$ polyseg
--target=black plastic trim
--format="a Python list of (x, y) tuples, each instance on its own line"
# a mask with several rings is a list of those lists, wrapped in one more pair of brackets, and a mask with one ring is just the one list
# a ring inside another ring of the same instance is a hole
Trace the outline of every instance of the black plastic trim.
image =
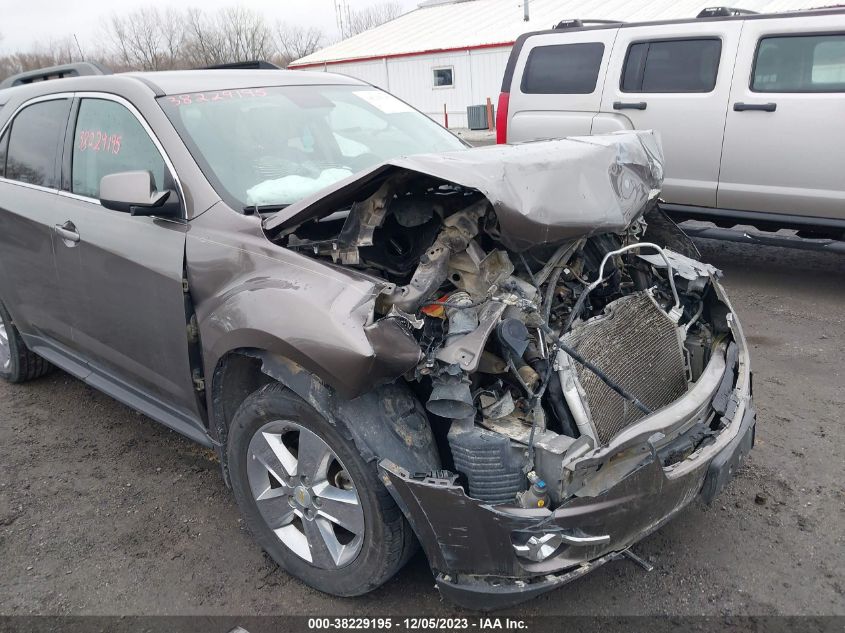
[(835, 229), (845, 231), (845, 219), (815, 217), (795, 214), (726, 209), (713, 207), (704, 207), (661, 202), (659, 207), (673, 218), (679, 218), (679, 222), (687, 219), (720, 220), (730, 220), (738, 224), (775, 226), (785, 228), (801, 229), (816, 228)]
[(613, 104), (613, 109), (617, 110), (628, 109), (645, 110), (647, 107), (647, 102), (627, 102), (615, 101)]
[(40, 336), (22, 335), (28, 348), (58, 367), (83, 381), (87, 384), (120, 402), (204, 446), (211, 447), (215, 444), (205, 430), (203, 421), (191, 416), (168, 405), (156, 398), (130, 385), (113, 375), (98, 368), (92, 368), (85, 359), (67, 350), (53, 341)]
[(755, 444), (756, 420), (756, 412), (749, 400), (741, 422), (739, 433), (729, 444), (714, 457), (710, 464), (700, 493), (703, 501), (711, 505), (714, 500), (732, 478), (736, 471)]
[(745, 111), (759, 111), (772, 112), (776, 111), (777, 104), (772, 102), (763, 104), (755, 104), (740, 102), (735, 102), (733, 105), (733, 110), (738, 112)]

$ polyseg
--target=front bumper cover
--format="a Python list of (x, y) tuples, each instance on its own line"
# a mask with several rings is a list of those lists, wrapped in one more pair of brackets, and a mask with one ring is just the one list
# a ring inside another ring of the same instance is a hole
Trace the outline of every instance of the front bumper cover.
[[(630, 470), (606, 489), (589, 495), (571, 497), (553, 511), (487, 504), (468, 497), (451, 472), (413, 475), (387, 460), (380, 462), (380, 476), (414, 529), (433, 569), (439, 591), (453, 602), (472, 609), (485, 610), (508, 607), (565, 584), (606, 563), (667, 522), (699, 494), (708, 504), (721, 491), (754, 444), (756, 414), (751, 397), (751, 379), (744, 339), (737, 323), (733, 325), (737, 346), (729, 352), (722, 381), (709, 403), (724, 425), (713, 441), (678, 463), (664, 467), (660, 452), (649, 442), (644, 442)], [(552, 556), (538, 563), (516, 556), (514, 538), (560, 532), (568, 537)], [(626, 447), (626, 459), (630, 459), (632, 446)]]

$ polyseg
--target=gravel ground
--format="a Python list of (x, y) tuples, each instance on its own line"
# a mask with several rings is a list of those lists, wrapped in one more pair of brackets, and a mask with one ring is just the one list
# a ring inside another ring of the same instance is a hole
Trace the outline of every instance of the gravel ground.
[[(314, 591), (282, 572), (257, 548), (244, 530), (231, 494), (224, 486), (212, 454), (58, 371), (24, 386), (0, 386), (0, 614), (310, 614), (317, 615), (442, 614), (453, 609), (440, 602), (424, 557), (417, 555), (399, 575), (376, 592), (357, 599), (337, 599)], [(845, 573), (843, 467), (845, 384), (845, 258), (701, 240), (704, 258), (725, 270), (727, 286), (752, 348), (756, 403), (759, 413), (758, 444), (746, 465), (711, 508), (697, 502), (634, 549), (655, 565), (649, 574), (629, 562), (612, 562), (585, 578), (510, 611), (514, 614), (845, 614)]]

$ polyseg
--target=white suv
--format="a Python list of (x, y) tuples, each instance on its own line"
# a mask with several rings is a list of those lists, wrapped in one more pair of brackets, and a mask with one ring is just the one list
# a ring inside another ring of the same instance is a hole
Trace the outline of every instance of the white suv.
[(845, 238), (845, 8), (768, 15), (748, 14), (731, 9), (715, 9), (696, 19), (631, 24), (570, 21), (553, 30), (526, 34), (515, 42), (505, 73), (498, 115), (498, 141), (511, 143), (543, 138), (602, 133), (632, 128), (658, 130), (662, 138), (667, 168), (663, 193), (667, 210), (680, 218), (707, 218), (722, 226), (748, 223), (764, 229), (784, 227), (798, 229), (809, 235)]

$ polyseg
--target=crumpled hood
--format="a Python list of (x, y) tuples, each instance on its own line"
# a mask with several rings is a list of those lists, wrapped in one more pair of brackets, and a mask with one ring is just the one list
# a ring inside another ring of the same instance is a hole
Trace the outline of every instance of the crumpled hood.
[(533, 245), (578, 238), (598, 233), (622, 231), (644, 210), (648, 202), (658, 195), (663, 179), (663, 155), (659, 140), (653, 131), (627, 131), (618, 133), (507, 145), (490, 146), (437, 154), (423, 154), (392, 159), (340, 181), (282, 210), (265, 222), (265, 230), (276, 232), (345, 208), (370, 194), (376, 184), (399, 172), (415, 172), (477, 190), (489, 200), (499, 220), (503, 244), (512, 250), (521, 251)]

